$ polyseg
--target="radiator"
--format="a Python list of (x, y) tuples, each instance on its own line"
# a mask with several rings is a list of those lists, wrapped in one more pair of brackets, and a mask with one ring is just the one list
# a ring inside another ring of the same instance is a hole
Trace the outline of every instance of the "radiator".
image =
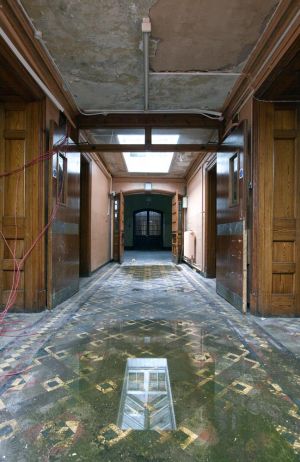
[(184, 234), (184, 257), (193, 262), (195, 261), (195, 257), (196, 237), (193, 231), (185, 231)]

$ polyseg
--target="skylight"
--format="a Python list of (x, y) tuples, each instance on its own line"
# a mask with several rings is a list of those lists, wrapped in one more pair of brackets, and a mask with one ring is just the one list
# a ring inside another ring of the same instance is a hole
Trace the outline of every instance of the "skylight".
[(117, 135), (119, 143), (120, 144), (127, 145), (127, 144), (131, 145), (138, 144), (144, 144), (145, 142), (145, 135), (143, 134), (119, 134)]
[(168, 173), (170, 168), (174, 153), (172, 152), (128, 152), (123, 154), (128, 172), (133, 173)]
[[(175, 152), (127, 152), (123, 154), (128, 172), (133, 173), (168, 173), (170, 169), (171, 163)], [(152, 136), (152, 143), (157, 145), (158, 144), (177, 144), (180, 136), (176, 134), (158, 134)], [(118, 135), (119, 144), (141, 144), (141, 136), (134, 134), (125, 134), (123, 135)]]
[[(117, 135), (119, 143), (120, 144), (125, 145), (144, 144), (145, 142), (145, 135), (143, 134), (119, 134)], [(177, 144), (179, 139), (179, 134), (152, 134), (152, 143), (157, 145), (158, 144)]]

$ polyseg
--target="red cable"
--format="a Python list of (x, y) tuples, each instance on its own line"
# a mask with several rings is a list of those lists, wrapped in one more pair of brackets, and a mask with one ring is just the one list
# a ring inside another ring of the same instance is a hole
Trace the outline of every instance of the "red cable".
[[(12, 250), (6, 239), (1, 229), (0, 233), (11, 255), (14, 262), (14, 266), (13, 281), (9, 296), (4, 309), (0, 316), (0, 325), (3, 325), (4, 318), (15, 303), (21, 276), (21, 271), (26, 261), (38, 243), (52, 224), (56, 216), (59, 206), (59, 199), (57, 202), (51, 213), (49, 221), (42, 229), (20, 261), (19, 263), (16, 258), (17, 232), (17, 201), (19, 180), (20, 178), (18, 177), (16, 188), (15, 217), (15, 227), (16, 231), (14, 243), (14, 249)], [(24, 164), (23, 166), (9, 172), (0, 173), (0, 178), (19, 173), (25, 169), (39, 162), (49, 159), (54, 155), (58, 153), (61, 148), (68, 142), (68, 135), (66, 135), (57, 143), (55, 147), (46, 153), (40, 155), (34, 159)], [(21, 330), (23, 329), (15, 329), (15, 331)]]

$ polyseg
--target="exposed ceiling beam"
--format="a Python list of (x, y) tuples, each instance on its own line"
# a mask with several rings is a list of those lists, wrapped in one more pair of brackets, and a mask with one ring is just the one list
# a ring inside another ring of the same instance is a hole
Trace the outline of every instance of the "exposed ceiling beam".
[(79, 115), (77, 119), (78, 129), (102, 129), (135, 128), (143, 128), (147, 127), (160, 128), (173, 128), (177, 129), (182, 128), (206, 128), (217, 129), (222, 126), (222, 122), (218, 119), (209, 118), (201, 114), (169, 114), (159, 113), (155, 114), (139, 113), (135, 114), (129, 113), (129, 114), (85, 115)]
[(60, 149), (63, 151), (70, 152), (76, 151), (83, 152), (145, 152), (143, 151), (152, 152), (216, 152), (220, 151), (225, 152), (231, 152), (240, 148), (235, 148), (235, 146), (230, 146), (214, 144), (194, 144), (190, 145), (186, 144), (182, 145), (181, 144), (173, 145), (124, 145), (102, 144), (98, 144), (80, 143), (78, 144), (72, 144), (66, 145)]

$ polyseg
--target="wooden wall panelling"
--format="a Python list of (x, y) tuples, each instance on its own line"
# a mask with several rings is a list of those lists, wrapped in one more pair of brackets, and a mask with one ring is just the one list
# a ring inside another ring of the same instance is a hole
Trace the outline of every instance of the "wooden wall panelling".
[(121, 192), (115, 196), (113, 202), (113, 260), (122, 264), (124, 255), (124, 206), (125, 208), (124, 196), (122, 192)]
[(172, 202), (172, 258), (175, 263), (179, 263), (182, 258), (183, 234), (183, 216), (182, 201), (182, 197), (176, 192), (173, 197)]
[(120, 192), (120, 200), (119, 219), (119, 262), (122, 263), (124, 258), (124, 233), (125, 205), (124, 196), (122, 192)]
[(299, 233), (300, 168), (299, 155), (299, 117), (296, 107), (286, 106), (277, 107), (272, 104), (260, 103), (256, 107), (257, 131), (255, 171), (256, 181), (255, 189), (254, 212), (256, 216), (254, 229), (253, 250), (256, 255), (255, 259), (256, 275), (252, 297), (252, 312), (262, 315), (285, 315), (292, 316), (300, 314), (299, 297), (300, 276), (299, 253), (300, 240)]
[(91, 208), (92, 192), (91, 188), (92, 176), (92, 161), (88, 157), (81, 153), (80, 191), (80, 276), (89, 276), (91, 273)]
[(299, 288), (299, 269), (296, 264), (297, 253), (300, 242), (297, 236), (298, 203), (300, 198), (299, 191), (300, 172), (299, 167), (299, 147), (297, 143), (297, 108), (282, 108), (274, 106), (274, 130), (272, 137), (274, 145), (273, 154), (273, 192), (274, 196), (273, 203), (273, 213), (272, 260), (272, 295), (271, 300), (272, 314), (300, 314), (299, 306), (297, 306), (297, 282)]
[[(3, 172), (5, 163), (5, 142), (4, 138), (5, 120), (5, 108), (3, 103), (0, 103), (0, 171)], [(0, 240), (0, 306), (3, 305), (3, 297), (4, 275), (4, 242), (2, 238)], [(0, 189), (1, 193), (0, 198), (0, 222), (1, 230), (3, 233), (3, 226), (4, 204), (4, 178), (0, 178)]]
[[(48, 217), (50, 218), (53, 209), (59, 200), (59, 205), (56, 216), (48, 236), (48, 273), (47, 286), (48, 292), (47, 303), (49, 307), (54, 307), (68, 298), (78, 291), (79, 287), (79, 231), (80, 209), (80, 153), (75, 150), (62, 157), (64, 166), (63, 183), (63, 189), (61, 189), (61, 183), (57, 184), (59, 176), (57, 160), (57, 155), (53, 156), (52, 161), (49, 166), (49, 202)], [(50, 145), (51, 147), (59, 141), (66, 133), (66, 125), (57, 126), (53, 121), (50, 136)], [(71, 144), (74, 140), (69, 140)]]
[[(247, 307), (246, 292), (245, 288), (246, 282), (244, 255), (245, 249), (244, 241), (245, 237), (244, 233), (246, 213), (245, 186), (246, 179), (245, 164), (244, 160), (247, 147), (246, 141), (247, 133), (247, 124), (245, 120), (226, 137), (223, 143), (228, 146), (232, 146), (232, 152), (223, 152), (221, 151), (217, 153), (217, 240), (216, 263), (216, 283), (217, 293), (222, 296), (233, 305), (240, 310), (245, 312)], [(230, 166), (231, 160), (235, 155), (238, 159), (237, 174), (237, 199), (235, 204), (231, 192), (231, 177)]]
[[(23, 255), (25, 244), (25, 185), (24, 172), (20, 172), (19, 174), (3, 178), (2, 180), (2, 231), (10, 247), (14, 250), (14, 241), (17, 236), (16, 251), (16, 256), (20, 259)], [(23, 165), (26, 158), (25, 146), (26, 132), (26, 105), (15, 105), (11, 106), (7, 104), (3, 106), (3, 151), (1, 157), (1, 171), (10, 171)], [(12, 284), (14, 264), (12, 256), (3, 242), (2, 276), (2, 285), (1, 304), (3, 305), (7, 302)], [(24, 275), (22, 274), (15, 304), (15, 308), (20, 309), (24, 309)], [(16, 190), (18, 182), (18, 193), (16, 196)]]
[[(295, 258), (295, 279), (294, 283), (295, 291), (295, 315), (300, 317), (300, 108), (298, 104), (297, 109), (297, 130), (295, 142), (295, 150), (296, 148), (295, 157), (295, 173), (296, 171), (295, 180), (295, 204), (296, 226), (296, 231), (295, 235), (296, 239), (294, 248), (289, 250), (295, 252), (294, 256)], [(291, 257), (288, 257), (290, 262)]]
[[(2, 231), (12, 249), (16, 246), (16, 257), (20, 260), (29, 248), (44, 224), (43, 175), (43, 167), (40, 163), (36, 165), (13, 175), (1, 179), (1, 207), (0, 211)], [(10, 171), (22, 166), (37, 156), (43, 146), (42, 130), (43, 116), (43, 103), (36, 102), (27, 104), (15, 103), (6, 103), (1, 105), (1, 137), (1, 171)], [(24, 309), (36, 312), (45, 306), (44, 238), (40, 243), (35, 247), (22, 270), (21, 278), (14, 309)], [(0, 304), (4, 305), (8, 298), (12, 284), (14, 268), (12, 256), (1, 239), (1, 253), (0, 257), (1, 265)]]
[(118, 194), (114, 197), (113, 204), (113, 255), (113, 260), (117, 262), (119, 262), (119, 207), (120, 203), (119, 194)]
[[(253, 174), (253, 219), (252, 248), (253, 261), (252, 282), (252, 289), (250, 305), (251, 312), (254, 314), (264, 314), (265, 308), (262, 312), (262, 307), (270, 306), (271, 288), (272, 283), (271, 272), (272, 250), (271, 242), (272, 238), (273, 197), (273, 182), (271, 164), (272, 166), (272, 154), (273, 120), (274, 114), (272, 104), (268, 103), (262, 104), (255, 103), (254, 108), (254, 118), (255, 142), (256, 146), (254, 154), (253, 165), (254, 169)], [(262, 292), (261, 287), (264, 288)]]
[[(44, 163), (38, 163), (25, 170), (25, 177), (26, 186), (25, 193), (26, 221), (26, 251), (38, 235), (45, 225), (45, 189), (44, 184), (45, 180), (44, 173)], [(46, 273), (45, 250), (45, 235), (38, 243), (32, 252), (25, 264), (25, 306), (40, 309), (45, 307), (46, 303)], [(27, 143), (27, 148), (28, 160), (36, 157), (45, 150), (45, 146), (44, 131), (42, 130), (44, 119), (44, 103), (29, 103), (26, 109)], [(31, 303), (34, 299), (34, 304)]]
[(216, 225), (216, 189), (217, 185), (216, 168), (216, 162), (214, 159), (213, 163), (209, 163), (206, 169), (205, 188), (206, 192), (205, 199), (205, 237), (204, 241), (205, 257), (205, 273), (207, 277), (216, 278), (216, 234), (217, 230)]

